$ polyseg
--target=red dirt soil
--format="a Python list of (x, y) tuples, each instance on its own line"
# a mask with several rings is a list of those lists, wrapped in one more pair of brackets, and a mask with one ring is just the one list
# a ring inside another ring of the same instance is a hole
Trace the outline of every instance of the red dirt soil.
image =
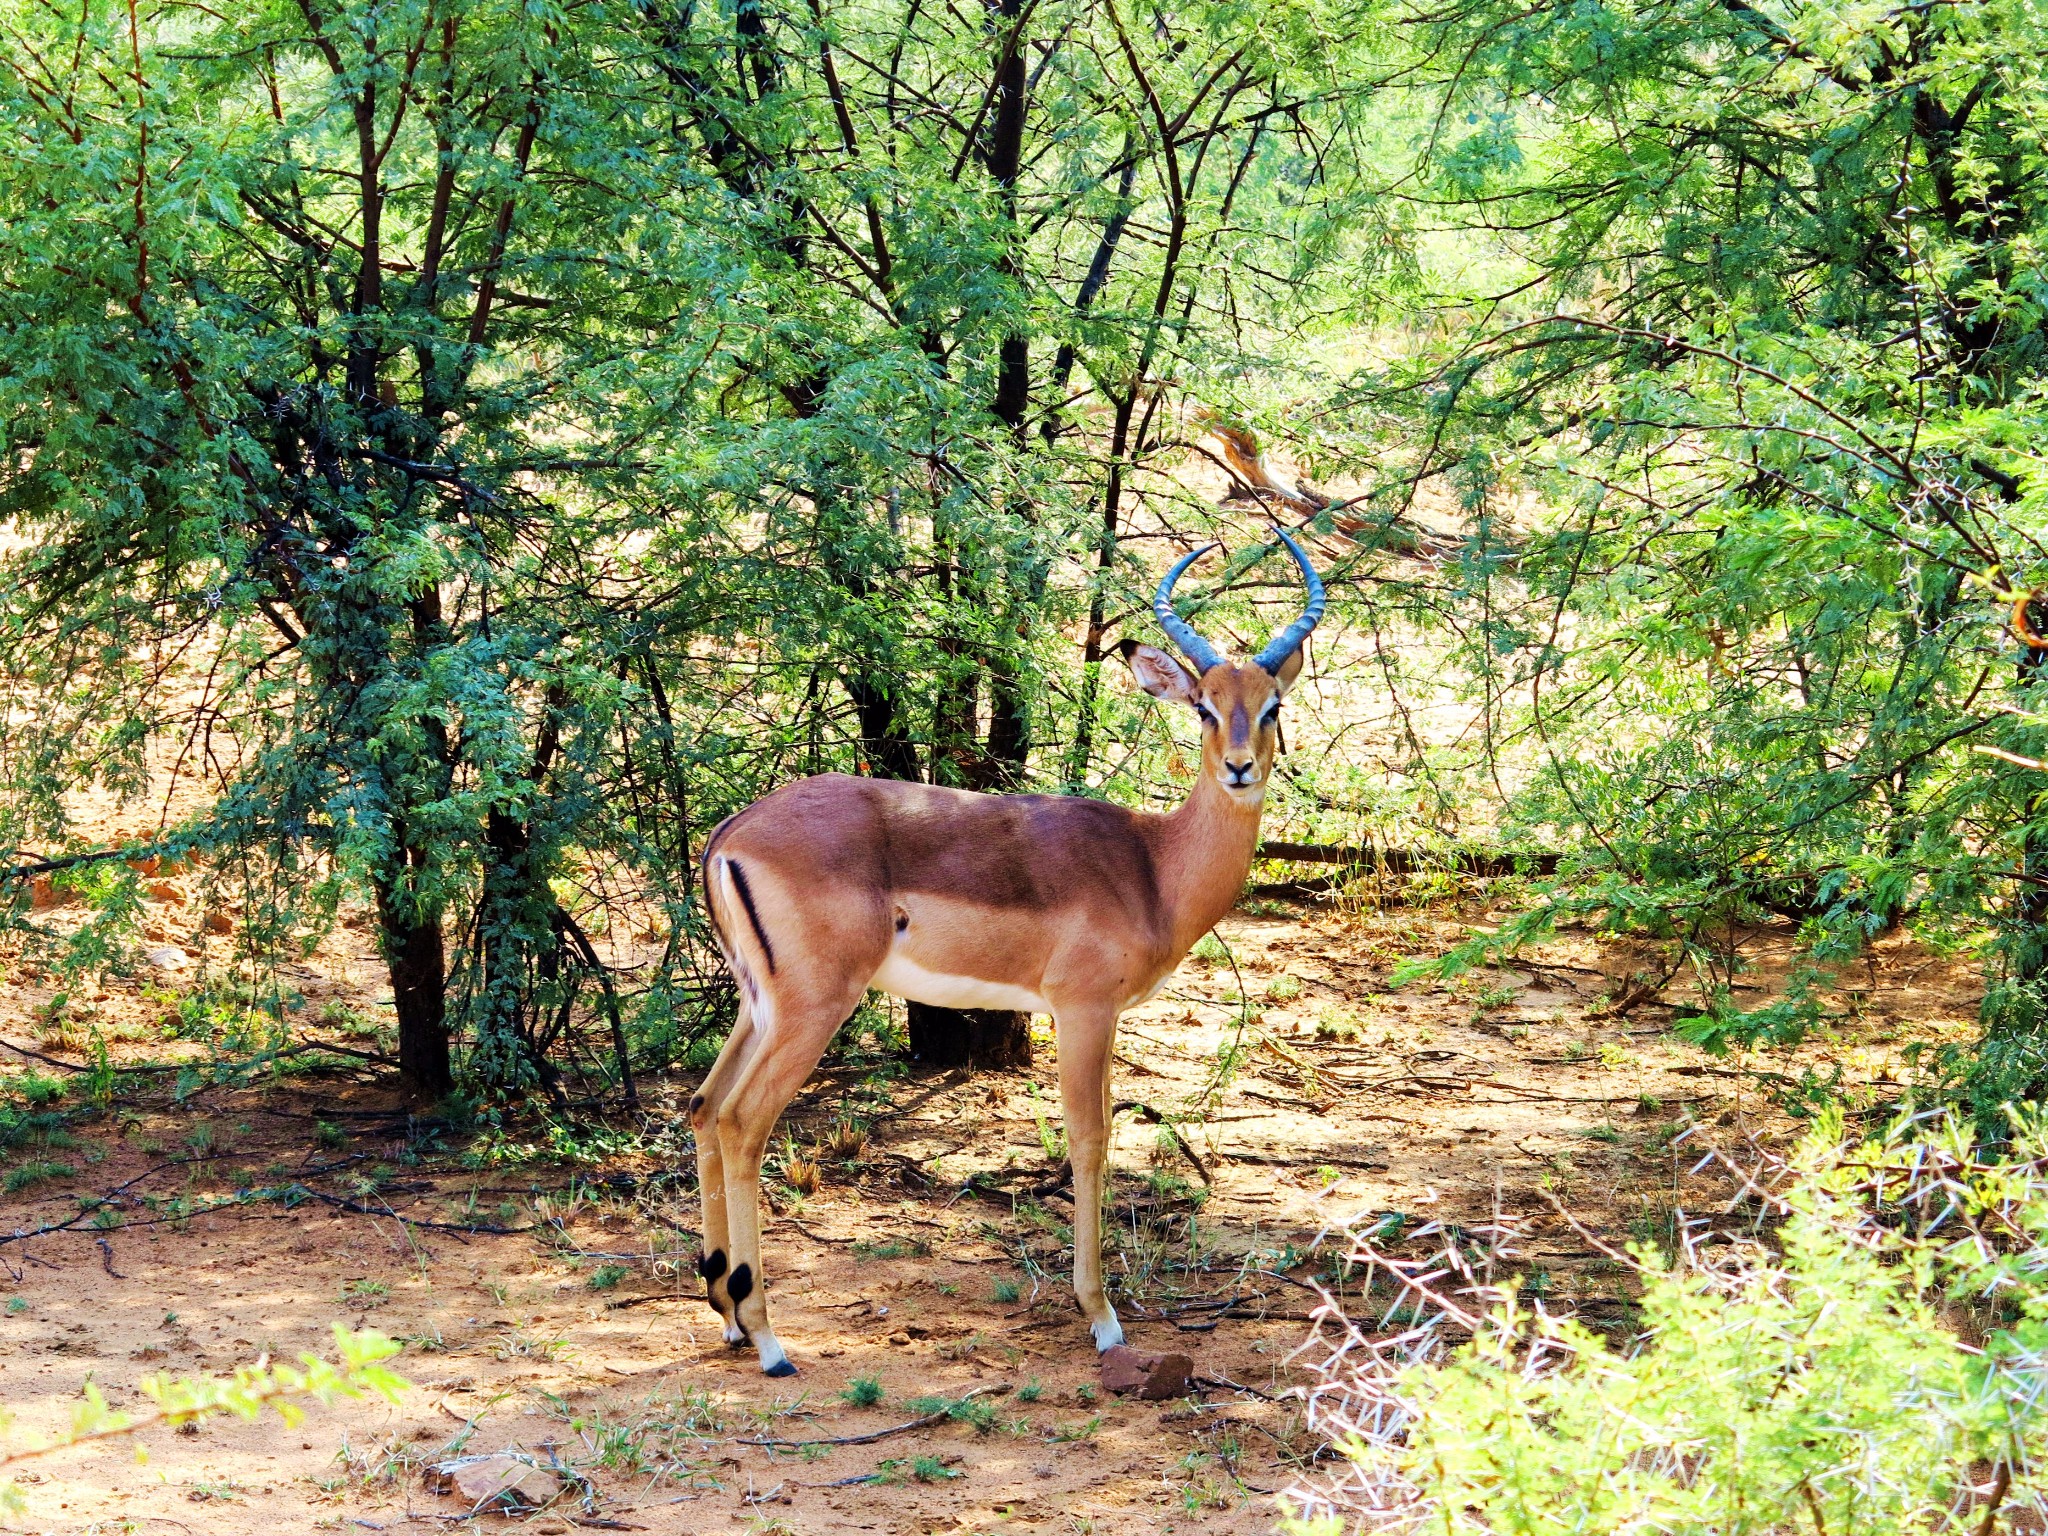
[[(323, 1347), (335, 1319), (405, 1337), (405, 1399), (315, 1409), (302, 1427), (215, 1421), (193, 1436), (150, 1432), (142, 1464), (122, 1444), (24, 1463), (26, 1507), (6, 1528), (40, 1531), (422, 1531), (462, 1522), (461, 1501), (423, 1487), (421, 1465), (445, 1454), (517, 1447), (573, 1469), (585, 1490), (518, 1522), (532, 1531), (1269, 1531), (1280, 1489), (1316, 1475), (1317, 1444), (1286, 1396), (1328, 1266), (1302, 1261), (1328, 1226), (1362, 1212), (1477, 1223), (1496, 1209), (1529, 1222), (1520, 1267), (1543, 1271), (1553, 1299), (1622, 1325), (1629, 1279), (1549, 1209), (1548, 1189), (1607, 1242), (1654, 1229), (1678, 1201), (1703, 1141), (1795, 1130), (1742, 1070), (1674, 1039), (1676, 990), (1614, 1017), (1604, 1004), (1642, 957), (1579, 935), (1449, 987), (1386, 990), (1392, 964), (1499, 916), (1447, 900), (1428, 910), (1263, 906), (1224, 925), (1235, 964), (1190, 962), (1120, 1036), (1115, 1201), (1110, 1270), (1134, 1347), (1193, 1355), (1199, 1390), (1167, 1404), (1106, 1396), (1065, 1278), (1065, 1205), (1045, 1137), (1058, 1126), (1050, 1043), (1028, 1076), (884, 1072), (829, 1060), (792, 1108), (765, 1254), (777, 1328), (803, 1371), (796, 1381), (767, 1381), (695, 1296), (695, 1197), (681, 1112), (695, 1077), (681, 1072), (646, 1085), (643, 1120), (592, 1129), (578, 1148), (493, 1146), (411, 1122), (377, 1069), (195, 1087), (179, 1102), (162, 1076), (126, 1076), (108, 1112), (70, 1125), (71, 1145), (16, 1147), (0, 1227), (0, 1385), (18, 1446), (65, 1419), (88, 1382), (130, 1408), (147, 1373), (197, 1374)], [(1844, 979), (1838, 1026), (1769, 1069), (1840, 1066), (1868, 1098), (1901, 1081), (1904, 1047), (1969, 1031), (1975, 1003), (1969, 971), (1893, 942)], [(115, 1041), (116, 1063), (206, 1053), (165, 1037), (160, 1020), (227, 935), (207, 934), (189, 876), (154, 897), (199, 959), (106, 984), (53, 1025), (48, 988), (17, 967), (0, 1008), (0, 1039), (24, 1068), (76, 1079), (25, 1052), (79, 1065), (81, 1011)], [(293, 1030), (335, 1038), (349, 1019), (389, 1020), (367, 934), (346, 924), (286, 979), (307, 999)], [(864, 1436), (923, 1416), (914, 1399), (979, 1392), (993, 1418), (797, 1452), (760, 1444)], [(6, 1238), (65, 1220), (117, 1190), (119, 1225)], [(1786, 935), (1757, 933), (1750, 982), (1774, 984)], [(1146, 1114), (1208, 1104), (1181, 1146)], [(865, 1146), (828, 1145), (847, 1117), (869, 1121)], [(235, 1198), (296, 1183), (321, 1199)], [(883, 1394), (867, 1407), (841, 1396), (864, 1377)]]

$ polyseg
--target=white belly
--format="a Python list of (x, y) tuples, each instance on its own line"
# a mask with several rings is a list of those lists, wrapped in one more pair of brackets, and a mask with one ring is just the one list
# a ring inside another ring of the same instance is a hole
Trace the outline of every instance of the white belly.
[(1045, 1001), (1030, 989), (971, 977), (934, 972), (918, 965), (893, 951), (869, 983), (872, 987), (905, 999), (940, 1007), (1015, 1010), (1036, 1013), (1051, 1012)]

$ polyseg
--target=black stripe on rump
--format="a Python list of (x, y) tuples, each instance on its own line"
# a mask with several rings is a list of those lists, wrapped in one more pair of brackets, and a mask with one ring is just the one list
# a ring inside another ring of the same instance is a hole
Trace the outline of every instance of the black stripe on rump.
[(776, 963), (772, 946), (763, 928), (749, 884), (738, 861), (727, 856), (726, 864), (756, 939), (766, 959), (770, 974), (776, 973)]

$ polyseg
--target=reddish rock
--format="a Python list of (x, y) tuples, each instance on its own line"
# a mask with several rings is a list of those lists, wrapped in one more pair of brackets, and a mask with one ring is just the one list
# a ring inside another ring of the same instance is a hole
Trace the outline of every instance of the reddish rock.
[(1192, 1361), (1186, 1354), (1172, 1353), (1159, 1356), (1143, 1355), (1123, 1345), (1117, 1345), (1100, 1356), (1101, 1381), (1106, 1390), (1119, 1394), (1135, 1394), (1144, 1400), (1167, 1400), (1185, 1395), (1191, 1389)]
[(503, 1513), (543, 1507), (561, 1495), (563, 1485), (554, 1474), (533, 1464), (531, 1458), (517, 1452), (461, 1457), (429, 1465), (423, 1476), (428, 1487), (437, 1492), (454, 1493), (474, 1510), (493, 1509)]

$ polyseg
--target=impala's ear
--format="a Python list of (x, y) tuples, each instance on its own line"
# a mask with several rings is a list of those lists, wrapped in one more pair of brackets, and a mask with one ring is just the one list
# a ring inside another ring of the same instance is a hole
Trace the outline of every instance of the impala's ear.
[(1279, 694), (1284, 698), (1300, 675), (1304, 667), (1306, 650), (1305, 645), (1299, 645), (1292, 651), (1273, 674)]
[(1191, 672), (1177, 660), (1159, 648), (1127, 639), (1120, 643), (1119, 649), (1141, 688), (1155, 697), (1194, 705), (1198, 695), (1198, 682)]

